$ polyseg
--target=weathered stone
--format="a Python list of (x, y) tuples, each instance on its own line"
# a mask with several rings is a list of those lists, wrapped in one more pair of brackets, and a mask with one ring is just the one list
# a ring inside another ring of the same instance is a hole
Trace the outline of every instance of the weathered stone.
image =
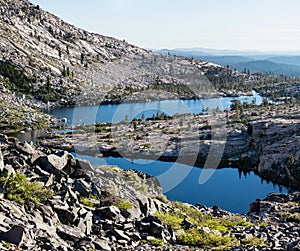
[(249, 207), (249, 213), (259, 213), (264, 212), (264, 213), (272, 211), (275, 209), (274, 205), (270, 202), (266, 201), (258, 200), (256, 201), (251, 203)]
[(93, 173), (94, 169), (93, 167), (88, 160), (81, 159), (77, 158), (78, 164), (80, 167), (82, 169), (86, 171), (92, 171)]
[(6, 175), (11, 176), (9, 175), (14, 175), (16, 172), (14, 168), (13, 169), (12, 165), (5, 165), (4, 169), (3, 170), (4, 173), (6, 173)]
[(66, 225), (62, 225), (57, 227), (57, 233), (61, 238), (72, 241), (76, 242), (78, 241), (86, 235), (82, 232), (80, 228), (68, 226)]
[(45, 184), (45, 187), (48, 187), (52, 185), (54, 181), (54, 177), (53, 174), (50, 174), (50, 175), (47, 180)]
[(137, 221), (136, 224), (137, 230), (142, 233), (148, 233), (150, 230), (150, 222)]
[(186, 229), (188, 229), (192, 227), (194, 225), (186, 218), (184, 218), (183, 222), (181, 224), (182, 227)]
[(22, 226), (18, 225), (14, 225), (10, 230), (4, 233), (0, 233), (0, 240), (14, 244), (18, 246), (22, 244), (21, 243), (24, 237), (25, 232), (25, 228)]
[(96, 215), (98, 215), (104, 218), (111, 219), (116, 219), (116, 217), (120, 216), (121, 212), (120, 213), (120, 209), (115, 206), (110, 206), (108, 207), (103, 207), (95, 210), (94, 213)]
[(288, 243), (287, 250), (288, 251), (300, 251), (300, 240), (298, 240), (293, 242), (289, 244)]
[(74, 222), (77, 218), (77, 213), (79, 209), (78, 208), (74, 209), (76, 208), (71, 209), (73, 208), (66, 209), (62, 208), (56, 208), (55, 210), (60, 221), (65, 224), (73, 224)]
[(130, 237), (125, 234), (124, 231), (116, 229), (114, 229), (113, 232), (115, 236), (116, 236), (118, 240), (124, 240), (128, 242), (129, 240), (130, 242)]
[(286, 202), (289, 200), (289, 196), (286, 194), (280, 194), (274, 193), (270, 193), (269, 195), (268, 193), (266, 200), (273, 202), (285, 203)]
[(79, 222), (78, 227), (88, 236), (89, 236), (92, 230), (92, 214), (91, 212), (87, 212), (85, 216), (84, 217), (83, 219), (82, 216), (79, 220)]
[(0, 171), (1, 173), (4, 169), (4, 164), (3, 157), (1, 149), (1, 143), (0, 145)]
[(36, 153), (36, 151), (32, 145), (27, 142), (23, 143), (25, 144), (17, 144), (16, 147), (18, 149), (24, 153), (27, 154), (32, 155)]
[(135, 232), (131, 234), (130, 233), (130, 238), (135, 241), (140, 241), (141, 239), (141, 237), (139, 233)]
[(74, 190), (78, 192), (81, 196), (85, 197), (89, 197), (89, 196), (91, 192), (91, 185), (86, 182), (82, 179), (76, 179), (74, 185)]
[(162, 236), (164, 228), (163, 225), (162, 225), (158, 223), (153, 221), (152, 223), (151, 221), (150, 227), (150, 231), (149, 229), (150, 234), (151, 234), (156, 237), (161, 239), (162, 237), (163, 239), (163, 234)]
[(36, 163), (42, 167), (42, 168), (48, 172), (52, 173), (57, 174), (67, 165), (69, 157), (69, 153), (65, 151), (66, 152), (60, 152), (56, 154), (51, 154), (47, 156), (42, 156), (37, 159)]
[(101, 240), (97, 240), (92, 243), (94, 244), (96, 249), (106, 251), (110, 251), (112, 250), (110, 246), (108, 241)]

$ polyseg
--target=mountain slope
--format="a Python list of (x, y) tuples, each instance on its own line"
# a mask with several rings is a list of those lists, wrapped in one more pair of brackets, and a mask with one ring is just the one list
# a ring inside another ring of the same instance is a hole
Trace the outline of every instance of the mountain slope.
[[(222, 67), (200, 60), (193, 60), (186, 58), (157, 54), (137, 47), (120, 40), (88, 32), (69, 24), (25, 0), (16, 0), (8, 1), (0, 0), (1, 6), (0, 11), (1, 15), (0, 20), (1, 33), (0, 40), (0, 73), (3, 77), (1, 82), (14, 91), (29, 95), (44, 101), (59, 102), (60, 104), (89, 103), (105, 101), (110, 102), (121, 102), (126, 95), (132, 100), (141, 98), (141, 90), (155, 89), (155, 94), (146, 94), (150, 97), (142, 97), (146, 100), (153, 98), (158, 99), (192, 97), (193, 90), (188, 91), (186, 86), (201, 85), (203, 95), (218, 95), (211, 88), (207, 81), (201, 79), (202, 75), (212, 74), (220, 76), (232, 74)], [(175, 85), (178, 93), (171, 95), (164, 94), (161, 89), (173, 90)], [(16, 72), (18, 76), (26, 76), (26, 78), (16, 79), (11, 78)]]

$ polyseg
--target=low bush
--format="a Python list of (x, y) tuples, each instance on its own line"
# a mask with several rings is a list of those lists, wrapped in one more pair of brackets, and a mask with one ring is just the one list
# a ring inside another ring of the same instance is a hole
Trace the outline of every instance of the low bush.
[(8, 199), (23, 203), (26, 201), (31, 201), (37, 204), (38, 204), (43, 201), (45, 201), (53, 197), (54, 194), (53, 191), (47, 189), (42, 185), (36, 181), (32, 182), (28, 181), (26, 178), (26, 176), (18, 172), (16, 174), (8, 176), (4, 176), (0, 178), (0, 182), (3, 186), (5, 195)]

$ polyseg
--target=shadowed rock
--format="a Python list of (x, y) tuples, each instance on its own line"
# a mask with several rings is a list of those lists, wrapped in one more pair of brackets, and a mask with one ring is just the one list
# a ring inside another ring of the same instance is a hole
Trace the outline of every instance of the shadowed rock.
[(20, 246), (21, 243), (23, 239), (24, 235), (25, 228), (23, 226), (15, 225), (8, 231), (3, 233), (0, 233), (0, 240)]

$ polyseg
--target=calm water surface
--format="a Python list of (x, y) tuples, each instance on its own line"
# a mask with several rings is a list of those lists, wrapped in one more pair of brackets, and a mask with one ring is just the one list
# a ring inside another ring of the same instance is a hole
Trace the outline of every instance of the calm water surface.
[[(257, 198), (264, 198), (269, 192), (278, 192), (287, 193), (288, 189), (282, 186), (279, 186), (272, 183), (268, 183), (252, 172), (245, 174), (239, 173), (238, 169), (229, 168), (221, 169), (217, 169), (209, 180), (203, 184), (199, 184), (198, 180), (202, 172), (211, 171), (176, 163), (147, 160), (130, 160), (123, 158), (98, 158), (73, 154), (78, 157), (87, 159), (94, 165), (116, 165), (125, 170), (130, 170), (134, 169), (155, 176), (159, 179), (165, 195), (171, 200), (186, 202), (193, 204), (198, 202), (205, 205), (210, 206), (217, 205), (226, 210), (236, 213), (248, 213), (249, 204)], [(178, 185), (173, 184), (174, 178), (165, 173), (171, 169), (177, 175), (185, 177)], [(186, 170), (189, 170), (186, 176)]]
[(127, 114), (128, 119), (140, 118), (143, 113), (147, 119), (157, 112), (161, 113), (163, 112), (169, 115), (189, 113), (198, 114), (204, 111), (208, 108), (210, 110), (218, 108), (221, 110), (230, 109), (231, 101), (237, 99), (241, 101), (250, 103), (253, 102), (258, 105), (262, 103), (262, 97), (253, 91), (253, 96), (228, 97), (222, 98), (216, 98), (193, 100), (175, 100), (155, 101), (143, 103), (138, 103), (107, 105), (86, 106), (70, 108), (60, 108), (51, 110), (48, 112), (58, 118), (67, 118), (67, 125), (92, 124), (96, 122), (119, 122), (125, 119)]
[[(211, 178), (203, 184), (199, 184), (199, 176), (211, 171), (181, 164), (149, 160), (136, 160), (132, 161), (124, 158), (97, 158), (79, 155), (77, 156), (88, 160), (94, 165), (116, 165), (125, 170), (133, 169), (144, 172), (157, 177), (160, 181), (164, 194), (171, 200), (176, 200), (193, 204), (198, 202), (210, 206), (217, 205), (224, 209), (237, 213), (247, 213), (249, 204), (257, 198), (264, 198), (269, 192), (288, 192), (287, 188), (263, 181), (260, 177), (251, 172), (247, 174), (240, 174), (238, 170), (230, 168), (216, 170)], [(243, 102), (254, 103), (258, 105), (262, 103), (262, 97), (253, 92), (253, 96), (244, 96), (236, 98), (216, 98), (197, 100), (178, 100), (156, 101), (144, 103), (123, 104), (115, 105), (86, 106), (82, 107), (53, 109), (49, 112), (58, 118), (67, 118), (67, 125), (90, 124), (97, 122), (119, 122), (125, 119), (127, 114), (128, 119), (139, 118), (144, 114), (145, 118), (150, 117), (157, 112), (161, 113), (163, 112), (169, 115), (188, 113), (198, 114), (204, 111), (208, 108), (210, 110), (218, 108), (221, 110), (230, 109), (231, 101), (237, 99)]]

